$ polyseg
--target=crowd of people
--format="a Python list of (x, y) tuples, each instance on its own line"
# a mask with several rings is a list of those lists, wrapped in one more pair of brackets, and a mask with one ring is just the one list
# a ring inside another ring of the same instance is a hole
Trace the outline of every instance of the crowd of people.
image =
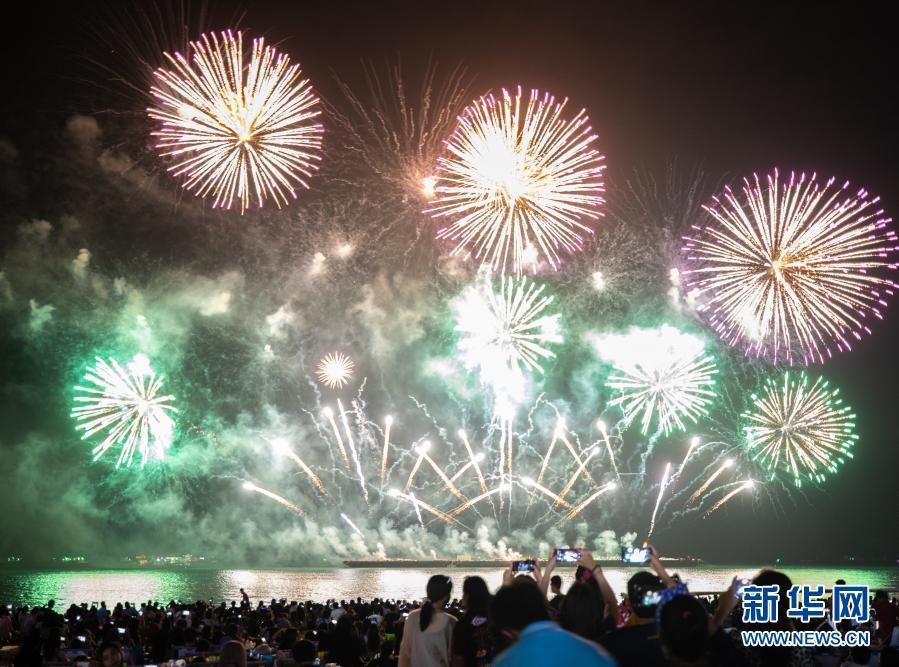
[[(423, 601), (381, 599), (304, 602), (281, 600), (253, 603), (242, 588), (240, 601), (216, 604), (209, 601), (130, 604), (73, 604), (63, 611), (50, 601), (43, 607), (14, 609), (11, 605), (0, 607), (0, 656), (0, 661), (21, 665), (68, 664), (80, 667), (131, 665), (182, 665), (214, 661), (219, 667), (339, 665), (343, 667), (463, 667), (536, 665), (648, 667), (665, 666), (877, 666), (899, 665), (899, 601), (880, 592), (873, 595), (870, 626), (853, 626), (844, 621), (831, 630), (871, 629), (872, 645), (852, 648), (744, 647), (739, 639), (742, 622), (738, 581), (718, 596), (694, 596), (676, 574), (669, 574), (652, 550), (649, 570), (635, 571), (620, 602), (588, 550), (579, 550), (579, 562), (573, 581), (565, 591), (552, 554), (542, 570), (537, 560), (522, 572), (506, 569), (501, 587), (492, 594), (482, 577), (466, 577), (458, 590), (449, 576), (435, 574), (428, 582)], [(777, 586), (783, 606), (792, 582), (784, 572), (763, 569), (752, 581), (758, 585)], [(821, 623), (799, 624), (782, 612), (776, 622), (752, 629), (821, 629)]]

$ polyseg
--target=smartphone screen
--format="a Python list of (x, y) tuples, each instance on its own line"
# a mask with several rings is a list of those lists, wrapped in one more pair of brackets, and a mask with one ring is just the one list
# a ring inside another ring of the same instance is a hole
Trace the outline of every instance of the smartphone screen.
[(748, 585), (751, 584), (751, 579), (745, 578), (739, 581), (735, 589), (735, 594), (737, 597), (741, 597), (743, 593), (743, 589)]
[(123, 635), (121, 634), (125, 634), (125, 628), (118, 628), (118, 634)]
[(647, 607), (653, 606), (658, 604), (660, 597), (659, 591), (645, 591), (642, 597), (641, 604), (642, 606)]
[(557, 548), (555, 551), (555, 558), (557, 563), (574, 563), (579, 561), (581, 557), (581, 553), (578, 549), (570, 548)]
[(650, 547), (622, 547), (622, 562), (628, 564), (647, 564), (650, 560)]
[(512, 566), (512, 572), (529, 572), (534, 570), (535, 562), (531, 559), (526, 559), (528, 560), (513, 561)]

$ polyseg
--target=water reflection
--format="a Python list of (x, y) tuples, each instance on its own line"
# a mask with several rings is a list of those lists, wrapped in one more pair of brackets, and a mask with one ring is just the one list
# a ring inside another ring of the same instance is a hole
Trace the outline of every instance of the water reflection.
[[(239, 598), (239, 589), (243, 587), (254, 600), (286, 597), (298, 600), (314, 600), (382, 597), (415, 599), (423, 597), (427, 579), (438, 572), (452, 576), (455, 594), (460, 595), (463, 578), (472, 575), (482, 576), (492, 591), (501, 584), (501, 571), (491, 568), (405, 569), (381, 568), (355, 569), (330, 569), (230, 570), (114, 570), (18, 571), (0, 573), (0, 600), (32, 605), (55, 599), (61, 604), (105, 601), (109, 604), (152, 600), (233, 600)], [(891, 590), (899, 590), (899, 568), (796, 568), (786, 567), (786, 571), (795, 583), (830, 586), (840, 577), (850, 583)], [(675, 569), (694, 591), (720, 591), (727, 587), (733, 577), (752, 577), (760, 568), (756, 566), (723, 567), (701, 566)], [(625, 592), (627, 580), (636, 569), (630, 568), (605, 568), (606, 576), (616, 593)], [(558, 570), (566, 587), (573, 581), (574, 569)]]

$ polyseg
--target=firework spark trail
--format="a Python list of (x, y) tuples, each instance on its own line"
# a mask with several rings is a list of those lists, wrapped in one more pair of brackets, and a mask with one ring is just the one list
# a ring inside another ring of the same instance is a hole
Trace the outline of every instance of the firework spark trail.
[(601, 495), (616, 488), (616, 482), (610, 482), (595, 492), (566, 514), (560, 522), (559, 527), (563, 526), (575, 518), (589, 505), (597, 498)]
[(734, 459), (726, 459), (698, 489), (688, 500), (686, 504), (688, 506), (696, 502), (705, 492), (715, 480), (729, 468), (734, 465)]
[(409, 493), (417, 473), (430, 447), (430, 442), (426, 441), (414, 449), (418, 456), (415, 463), (409, 475), (404, 489), (404, 493)]
[(248, 491), (255, 492), (265, 496), (277, 502), (300, 516), (306, 516), (306, 514), (301, 508), (279, 495), (260, 487), (249, 481), (243, 481), (243, 488)]
[(579, 477), (585, 470), (586, 466), (593, 457), (599, 452), (599, 447), (593, 446), (588, 450), (587, 454), (578, 466), (566, 485), (559, 494), (559, 498), (556, 502), (555, 507), (564, 501), (564, 499), (576, 482)]
[(323, 128), (316, 120), (320, 113), (319, 102), (312, 92), (307, 79), (301, 79), (299, 64), (291, 64), (287, 56), (264, 44), (262, 39), (254, 39), (249, 61), (244, 56), (242, 32), (205, 33), (198, 42), (192, 42), (193, 63), (180, 54), (164, 54), (174, 70), (159, 69), (155, 72), (156, 84), (150, 89), (158, 105), (147, 110), (149, 116), (160, 123), (160, 128), (152, 133), (163, 156), (173, 156), (174, 164), (168, 169), (176, 176), (187, 175), (183, 187), (201, 197), (214, 196), (213, 206), (230, 208), (236, 197), (244, 213), (253, 197), (261, 207), (265, 199), (272, 198), (279, 207), (295, 197), (297, 187), (309, 187), (306, 181), (318, 168)]
[(346, 412), (345, 411), (339, 398), (337, 403), (346, 435), (351, 454), (356, 470), (358, 479), (366, 505), (370, 503), (364, 475), (362, 470), (361, 463), (351, 432)]
[(480, 459), (474, 454), (469, 442), (466, 432), (463, 430), (459, 430), (459, 436), (465, 447), (469, 457), (470, 462), (474, 467), (478, 480), (482, 494), (487, 492), (487, 487), (485, 479), (478, 463)]
[(382, 453), (380, 479), (382, 489), (383, 487), (386, 476), (388, 460), (390, 429), (393, 421), (391, 416), (387, 416), (385, 419), (385, 426)]
[(558, 420), (555, 428), (553, 432), (553, 436), (547, 449), (544, 455), (539, 474), (536, 481), (542, 484), (548, 464), (556, 443), (560, 438), (563, 426), (561, 420)]
[(359, 537), (365, 540), (365, 536), (361, 530), (358, 527), (345, 513), (341, 513), (340, 516), (350, 527)]
[(118, 469), (125, 461), (129, 467), (137, 450), (141, 455), (141, 468), (151, 456), (161, 457), (172, 442), (174, 423), (166, 412), (178, 412), (170, 403), (175, 397), (160, 394), (163, 378), (155, 375), (146, 356), (138, 353), (124, 370), (114, 359), (108, 363), (97, 357), (95, 366), (89, 368), (83, 380), (94, 386), (76, 386), (75, 391), (83, 393), (73, 398), (78, 405), (72, 409), (71, 415), (78, 423), (75, 429), (84, 431), (83, 440), (102, 430), (107, 430), (105, 439), (93, 449), (93, 460), (97, 461), (113, 444), (122, 443), (122, 448), (116, 465)]
[(336, 423), (332, 408), (326, 407), (323, 411), (331, 426), (343, 461), (347, 470), (350, 470), (350, 462)]
[(505, 432), (506, 430), (507, 454), (507, 469), (509, 484), (509, 510), (511, 513), (512, 502), (513, 504), (512, 491), (512, 487), (511, 480), (513, 480), (513, 442), (512, 419), (506, 419), (503, 425)]
[[(413, 506), (417, 516), (420, 525), (424, 530), (425, 526), (423, 519), (419, 502), (414, 494), (410, 492), (407, 497), (411, 502)], [(403, 497), (401, 494), (395, 494), (399, 497)]]
[(553, 499), (554, 503), (553, 507), (560, 505), (567, 508), (571, 508), (572, 507), (570, 503), (549, 489), (530, 478), (524, 478), (521, 483), (527, 488), (532, 488)]
[(467, 502), (460, 505), (449, 512), (449, 516), (457, 516), (469, 508), (472, 507), (479, 502), (485, 499), (489, 499), (494, 495), (506, 491), (504, 486), (501, 485), (493, 489), (486, 491), (477, 496), (470, 499)]
[(533, 90), (523, 106), (520, 87), (515, 97), (504, 89), (498, 97), (490, 93), (468, 106), (458, 120), (458, 127), (445, 145), (449, 155), (438, 160), (436, 195), (429, 213), (436, 218), (450, 218), (450, 224), (438, 231), (438, 237), (456, 242), (452, 255), (468, 252), (500, 272), (509, 269), (520, 275), (528, 266), (535, 266), (542, 257), (556, 270), (560, 265), (559, 249), (572, 253), (582, 247), (582, 233), (593, 233), (580, 219), (598, 217), (604, 189), (602, 181), (603, 158), (591, 145), (596, 138), (583, 109), (569, 121), (562, 116), (567, 99), (558, 104), (553, 96)]
[(833, 177), (822, 185), (814, 175), (792, 173), (783, 184), (776, 168), (764, 183), (757, 173), (743, 181), (742, 198), (729, 188), (704, 209), (713, 220), (693, 227), (693, 238), (685, 237), (684, 251), (688, 268), (684, 274), (711, 326), (727, 344), (745, 348), (748, 355), (764, 357), (776, 363), (823, 363), (833, 352), (851, 349), (851, 341), (871, 332), (866, 322), (868, 314), (882, 320), (882, 311), (895, 288), (894, 281), (879, 275), (895, 268), (896, 234), (889, 227), (891, 222), (864, 189), (851, 192), (848, 181), (835, 187)]
[[(562, 432), (559, 437), (570, 453), (577, 464), (580, 465), (582, 461), (580, 453), (577, 452), (573, 445), (568, 439), (564, 432)], [(587, 479), (595, 486), (597, 485), (596, 481), (588, 471), (584, 469), (583, 473), (586, 479)]]
[(684, 458), (677, 471), (678, 477), (683, 470), (691, 454), (700, 444), (700, 440), (698, 436), (691, 437), (690, 443)]
[(781, 466), (792, 474), (794, 484), (799, 488), (802, 476), (821, 484), (825, 479), (825, 471), (835, 474), (845, 458), (852, 458), (852, 448), (859, 437), (855, 433), (855, 416), (839, 397), (839, 389), (830, 389), (828, 381), (821, 377), (812, 380), (806, 373), (785, 371), (780, 378), (768, 378), (760, 395), (752, 395), (753, 407), (743, 414), (746, 448), (751, 458), (766, 466), (774, 474)]
[(462, 528), (467, 531), (467, 527), (456, 519), (450, 514), (444, 512), (417, 498), (414, 493), (402, 493), (395, 489), (391, 489), (390, 495), (412, 502), (415, 507), (421, 526), (425, 527), (421, 516), (420, 509), (423, 509), (442, 521), (450, 525), (455, 525)]
[(456, 498), (462, 502), (466, 502), (467, 499), (454, 484), (452, 480), (448, 477), (440, 466), (425, 452), (424, 454), (424, 458), (440, 478), (449, 492), (453, 494)]
[(617, 478), (620, 482), (621, 477), (614, 455), (610, 440), (605, 423), (600, 420), (597, 424), (605, 443), (610, 459), (613, 468)]
[(451, 482), (455, 483), (457, 479), (474, 466), (485, 459), (485, 455), (481, 451), (474, 458), (463, 465), (450, 479)]
[(667, 485), (671, 467), (671, 463), (667, 462), (661, 483), (659, 492), (651, 519), (648, 533), (646, 539), (648, 541), (653, 533), (655, 525), (656, 517), (661, 501), (666, 485)]
[(280, 438), (275, 438), (271, 443), (276, 453), (285, 455), (292, 459), (303, 471), (307, 476), (311, 482), (322, 495), (329, 495), (318, 476), (314, 472), (293, 450), (286, 439)]
[(748, 480), (736, 489), (727, 494), (708, 510), (704, 516), (705, 520), (706, 519), (726, 503), (732, 498), (743, 491), (751, 488), (755, 485), (753, 480)]

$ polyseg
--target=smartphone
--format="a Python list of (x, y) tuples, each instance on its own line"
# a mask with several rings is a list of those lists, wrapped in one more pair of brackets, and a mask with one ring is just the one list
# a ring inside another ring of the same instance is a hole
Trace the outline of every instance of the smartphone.
[(621, 551), (622, 557), (622, 562), (628, 564), (646, 564), (650, 562), (651, 551), (649, 547), (622, 547)]
[(752, 583), (752, 580), (748, 578), (742, 578), (737, 584), (735, 588), (735, 593), (736, 597), (741, 597), (743, 593), (743, 589), (748, 585)]
[(80, 636), (77, 636), (78, 641), (82, 642), (82, 643), (86, 642), (86, 636), (82, 635), (78, 635)]
[(530, 572), (534, 571), (535, 567), (535, 561), (532, 559), (527, 559), (525, 560), (521, 560), (513, 561), (512, 566), (512, 572)]
[(556, 548), (554, 554), (557, 563), (575, 563), (580, 561), (581, 557), (581, 553), (579, 549), (573, 548)]
[(182, 611), (182, 616), (186, 617), (190, 616), (190, 611), (186, 610), (184, 611)]
[(641, 606), (648, 607), (657, 605), (660, 599), (660, 593), (657, 591), (645, 591), (642, 596), (641, 602)]
[(126, 631), (125, 628), (118, 628), (117, 630), (119, 635), (121, 635), (125, 634)]

